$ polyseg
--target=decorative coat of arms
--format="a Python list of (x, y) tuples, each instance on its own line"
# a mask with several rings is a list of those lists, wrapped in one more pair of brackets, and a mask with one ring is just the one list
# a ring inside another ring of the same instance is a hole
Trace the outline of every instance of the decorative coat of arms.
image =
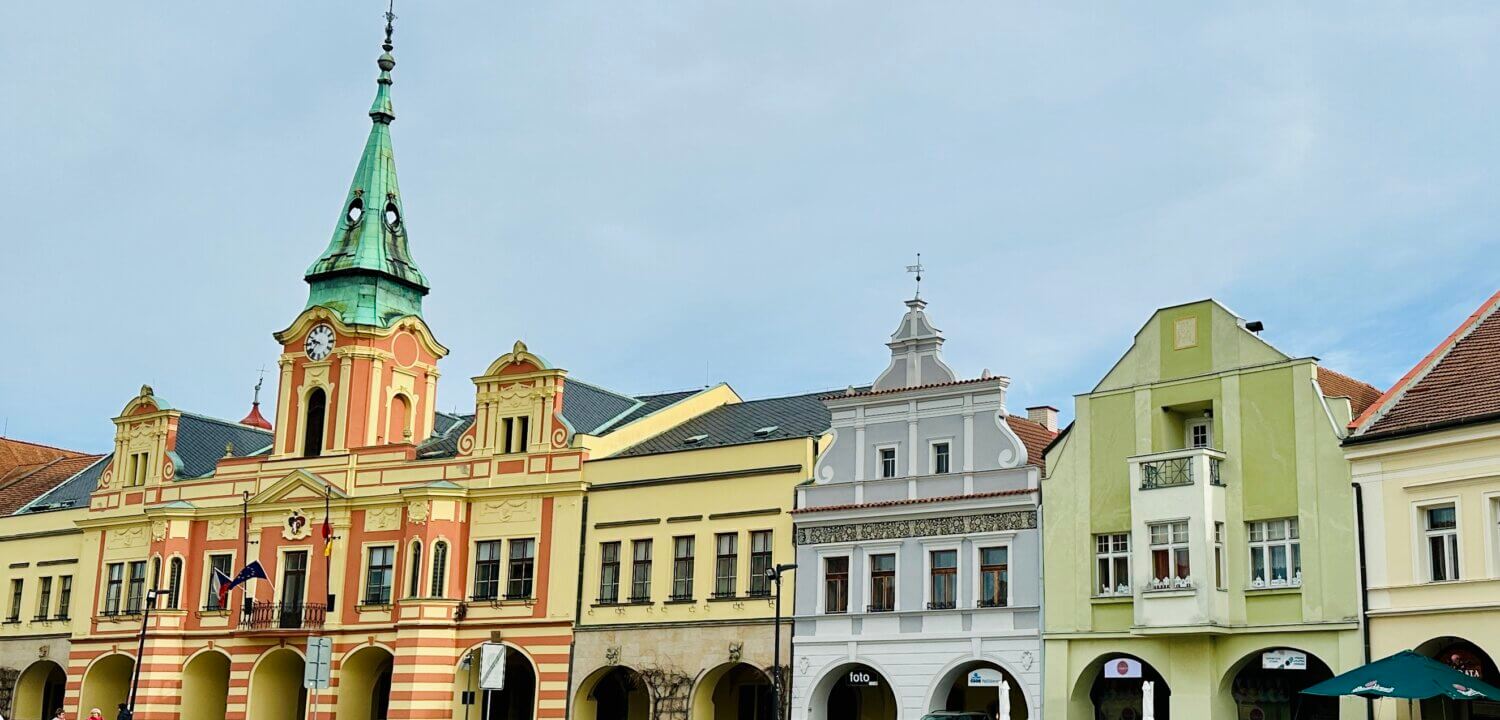
[(282, 538), (289, 540), (299, 540), (307, 538), (311, 533), (308, 519), (300, 509), (294, 509), (288, 515), (283, 525)]

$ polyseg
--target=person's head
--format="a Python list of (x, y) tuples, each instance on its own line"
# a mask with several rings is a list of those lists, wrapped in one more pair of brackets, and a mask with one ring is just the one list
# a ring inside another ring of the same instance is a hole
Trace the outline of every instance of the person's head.
[(99, 708), (95, 707), (90, 710), (90, 718), (102, 718), (102, 712)]

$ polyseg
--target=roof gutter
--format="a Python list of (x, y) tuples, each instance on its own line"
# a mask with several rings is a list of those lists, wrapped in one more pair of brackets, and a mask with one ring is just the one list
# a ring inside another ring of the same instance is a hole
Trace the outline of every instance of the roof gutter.
[(1343, 444), (1347, 446), (1412, 436), (1448, 429), (1483, 424), (1500, 420), (1500, 412), (1493, 412), (1485, 414), (1461, 418), (1430, 422), (1408, 428), (1362, 435), (1352, 435), (1344, 440)]

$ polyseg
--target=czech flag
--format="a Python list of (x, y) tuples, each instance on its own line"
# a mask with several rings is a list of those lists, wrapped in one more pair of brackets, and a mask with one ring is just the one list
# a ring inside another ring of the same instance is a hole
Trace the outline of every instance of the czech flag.
[(326, 558), (331, 556), (332, 548), (333, 530), (329, 518), (325, 512), (325, 517), (321, 526), (321, 533), (324, 543), (323, 553)]
[(218, 600), (218, 606), (221, 610), (227, 607), (227, 597), (233, 586), (232, 580), (225, 571), (214, 567), (212, 580)]

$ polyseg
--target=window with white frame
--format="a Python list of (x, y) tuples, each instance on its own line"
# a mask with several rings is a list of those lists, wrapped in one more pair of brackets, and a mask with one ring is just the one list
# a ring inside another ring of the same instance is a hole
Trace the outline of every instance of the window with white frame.
[(898, 476), (897, 452), (897, 448), (893, 446), (877, 448), (878, 465), (880, 478), (893, 478)]
[(1296, 518), (1249, 522), (1250, 588), (1297, 587), (1301, 585), (1299, 525)]
[(391, 603), (395, 547), (390, 545), (369, 547), (367, 559), (365, 591), (363, 601), (363, 605), (387, 605)]
[(978, 548), (979, 564), (979, 589), (978, 606), (983, 608), (1008, 606), (1009, 593), (1009, 578), (1008, 547), (1002, 546)]
[(948, 474), (951, 470), (951, 443), (946, 440), (932, 442), (930, 446), (930, 474)]
[(1458, 534), (1456, 505), (1450, 504), (1424, 507), (1423, 509), (1429, 580), (1433, 582), (1456, 580), (1460, 579), (1458, 552)]
[(511, 539), (508, 544), (509, 552), (509, 560), (507, 570), (506, 600), (531, 599), (534, 587), (536, 542), (533, 538)]
[(839, 614), (848, 612), (849, 588), (849, 556), (831, 556), (823, 559), (823, 612), (829, 614)]
[(868, 555), (870, 574), (870, 594), (868, 612), (889, 612), (895, 610), (896, 592), (896, 554), (891, 552), (882, 552)]
[(1129, 533), (1108, 533), (1095, 535), (1096, 551), (1096, 573), (1095, 582), (1096, 594), (1100, 596), (1127, 596), (1131, 594), (1130, 571), (1130, 542), (1131, 538)]
[(1187, 448), (1212, 448), (1212, 424), (1210, 419), (1205, 418), (1188, 421), (1185, 427), (1185, 440)]
[(1192, 587), (1188, 524), (1185, 520), (1176, 522), (1158, 523), (1148, 525), (1151, 549), (1152, 571), (1152, 590), (1162, 590)]
[(958, 551), (954, 549), (937, 549), (929, 551), (929, 599), (927, 605), (927, 609), (952, 609), (956, 607), (957, 594)]

